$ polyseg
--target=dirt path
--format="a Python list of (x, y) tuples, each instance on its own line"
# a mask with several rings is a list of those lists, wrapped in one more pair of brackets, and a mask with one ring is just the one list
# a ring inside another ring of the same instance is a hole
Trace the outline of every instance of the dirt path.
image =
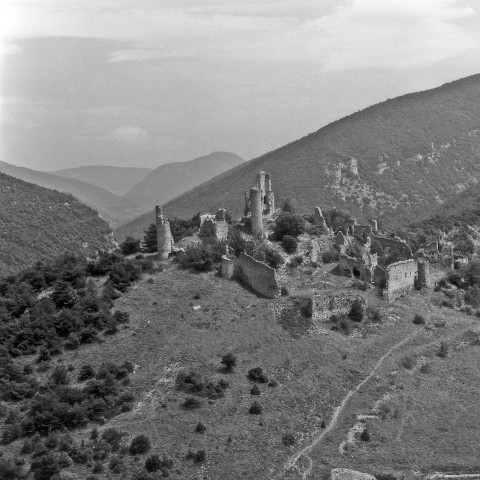
[[(396, 344), (383, 355), (378, 361), (368, 376), (353, 389), (349, 391), (340, 404), (335, 410), (333, 415), (327, 427), (314, 437), (312, 442), (290, 458), (285, 465), (282, 472), (275, 476), (275, 480), (282, 478), (285, 473), (291, 469), (297, 469), (303, 480), (305, 480), (311, 472), (313, 467), (313, 461), (309, 456), (310, 451), (318, 444), (322, 441), (322, 440), (336, 425), (340, 416), (350, 400), (360, 389), (364, 385), (371, 379), (382, 365), (385, 359), (391, 355), (396, 350), (403, 345), (411, 340), (423, 330), (418, 330), (418, 331)], [(302, 457), (309, 463), (306, 469), (302, 471), (300, 467), (297, 464)]]

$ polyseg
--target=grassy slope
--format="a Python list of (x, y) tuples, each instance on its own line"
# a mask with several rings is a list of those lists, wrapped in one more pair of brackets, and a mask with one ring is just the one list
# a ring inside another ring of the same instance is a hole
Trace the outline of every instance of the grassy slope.
[[(188, 218), (198, 211), (209, 212), (223, 206), (236, 216), (242, 213), (244, 192), (253, 185), (257, 170), (272, 172), (277, 204), (290, 197), (297, 199), (301, 211), (311, 211), (316, 204), (326, 208), (334, 206), (349, 209), (359, 217), (376, 216), (388, 223), (405, 223), (424, 216), (438, 207), (438, 202), (448, 199), (464, 187), (480, 179), (480, 166), (478, 159), (480, 152), (480, 75), (475, 75), (428, 91), (406, 95), (376, 105), (332, 123), (314, 133), (251, 161), (205, 183), (167, 203), (165, 209), (168, 215)], [(357, 158), (359, 177), (349, 175), (346, 165), (350, 157)], [(136, 231), (141, 231), (151, 220), (150, 214), (137, 222)], [(128, 227), (118, 232), (121, 237)], [(340, 174), (338, 183), (334, 174)]]
[(123, 195), (146, 176), (154, 170), (150, 168), (128, 167), (102, 166), (92, 165), (60, 170), (50, 172), (53, 174), (64, 177), (82, 181), (95, 185), (118, 195)]
[[(327, 422), (347, 392), (365, 378), (382, 355), (408, 335), (419, 331), (417, 339), (394, 354), (349, 403), (337, 426), (323, 443), (314, 448), (311, 456), (314, 461), (314, 479), (330, 467), (346, 466), (370, 472), (389, 471), (392, 467), (406, 472), (408, 478), (414, 468), (431, 471), (440, 465), (457, 462), (465, 469), (477, 465), (478, 413), (475, 398), (480, 385), (478, 365), (480, 349), (468, 346), (444, 359), (435, 358), (436, 345), (441, 339), (453, 337), (477, 324), (476, 318), (431, 307), (427, 297), (417, 294), (391, 305), (384, 304), (368, 292), (359, 292), (386, 310), (389, 318), (381, 327), (371, 327), (365, 338), (316, 329), (302, 335), (292, 335), (291, 322), (280, 322), (275, 313), (284, 299), (271, 300), (259, 298), (239, 285), (210, 274), (193, 274), (168, 267), (166, 271), (146, 277), (116, 302), (116, 307), (131, 313), (130, 327), (100, 344), (83, 348), (74, 353), (65, 352), (61, 360), (77, 367), (87, 362), (97, 366), (102, 362), (132, 360), (138, 367), (131, 380), (138, 402), (133, 411), (121, 415), (107, 424), (134, 434), (145, 433), (151, 437), (155, 453), (167, 453), (175, 462), (172, 478), (238, 479), (242, 478), (271, 479), (276, 473), (282, 478), (300, 478), (294, 471), (283, 473), (283, 467), (290, 456), (306, 445), (321, 428), (322, 419)], [(172, 387), (178, 368), (194, 369), (211, 379), (227, 378), (231, 385), (225, 397), (210, 403), (204, 400), (201, 409), (186, 412), (178, 406), (186, 397)], [(348, 454), (340, 455), (338, 449), (359, 414), (366, 413), (393, 386), (393, 400), (398, 406), (398, 419), (367, 420), (372, 439), (368, 444), (357, 441)], [(433, 354), (431, 374), (408, 373), (398, 363), (406, 354)], [(246, 371), (260, 365), (280, 386), (273, 388), (261, 385), (262, 396), (254, 397), (248, 393), (252, 385), (246, 378)], [(218, 371), (220, 355), (233, 351), (239, 361), (233, 374), (223, 374)], [(328, 280), (337, 293), (347, 286), (348, 280), (320, 271), (307, 280)], [(415, 312), (422, 312), (430, 325), (439, 318), (447, 321), (444, 328), (415, 326), (410, 322)], [(207, 451), (207, 463), (202, 467), (184, 459), (187, 450), (203, 449)], [(299, 443), (293, 448), (282, 446), (282, 434), (293, 432)], [(247, 410), (255, 399), (264, 408), (261, 416), (248, 415)], [(296, 272), (290, 282), (293, 291), (308, 279)], [(193, 432), (199, 419), (208, 427), (204, 435)]]
[(84, 205), (70, 195), (43, 188), (0, 173), (0, 203), (1, 207), (0, 244), (0, 273), (5, 275), (17, 272), (40, 260), (55, 258), (66, 250), (74, 251), (91, 252), (109, 245), (106, 236), (112, 231), (107, 223), (98, 216), (97, 212)]

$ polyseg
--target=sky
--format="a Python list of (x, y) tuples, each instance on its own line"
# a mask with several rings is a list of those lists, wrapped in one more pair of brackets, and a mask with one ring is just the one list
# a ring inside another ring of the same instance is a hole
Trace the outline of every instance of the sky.
[(314, 131), (335, 120), (373, 104), (413, 91), (423, 90), (480, 72), (480, 0), (241, 0), (39, 0), (1, 0), (0, 5), (0, 159), (16, 165), (47, 171), (86, 165), (144, 166), (153, 168), (168, 162), (185, 161), (220, 150), (233, 152), (250, 160)]

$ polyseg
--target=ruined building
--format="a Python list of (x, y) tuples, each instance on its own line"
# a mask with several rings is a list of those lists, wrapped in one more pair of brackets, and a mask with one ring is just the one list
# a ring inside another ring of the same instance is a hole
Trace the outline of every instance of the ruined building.
[(257, 180), (255, 186), (248, 191), (245, 192), (245, 201), (244, 216), (250, 215), (251, 221), (252, 234), (257, 238), (262, 238), (264, 234), (263, 221), (263, 216), (268, 215), (272, 215), (275, 211), (274, 194), (272, 188), (271, 176), (270, 173), (259, 171), (257, 175)]
[(225, 218), (226, 214), (226, 210), (222, 208), (218, 210), (215, 215), (207, 214), (200, 216), (200, 225), (199, 238), (205, 243), (209, 243), (221, 241), (226, 241), (228, 236), (228, 224)]
[(164, 217), (162, 209), (160, 206), (156, 206), (156, 221), (157, 243), (157, 248), (158, 258), (162, 260), (168, 259), (168, 257), (172, 250), (174, 243), (173, 237), (171, 233), (169, 221)]

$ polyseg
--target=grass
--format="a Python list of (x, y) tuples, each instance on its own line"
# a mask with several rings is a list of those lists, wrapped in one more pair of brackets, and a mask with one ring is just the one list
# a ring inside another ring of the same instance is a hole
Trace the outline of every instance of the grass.
[[(348, 336), (329, 330), (330, 323), (321, 324), (322, 330), (286, 329), (276, 309), (286, 297), (273, 300), (258, 297), (235, 282), (226, 281), (212, 273), (193, 274), (170, 265), (162, 272), (146, 276), (116, 301), (115, 308), (130, 312), (130, 325), (113, 336), (105, 337), (105, 343), (85, 346), (74, 352), (66, 352), (56, 362), (74, 366), (73, 377), (77, 376), (82, 364), (91, 364), (96, 368), (104, 361), (122, 362), (128, 360), (135, 364), (135, 372), (130, 375), (135, 401), (132, 410), (116, 417), (99, 429), (111, 427), (128, 432), (129, 441), (138, 434), (147, 434), (153, 447), (149, 454), (166, 455), (174, 461), (171, 479), (198, 479), (200, 465), (205, 478), (271, 478), (271, 472), (280, 472), (290, 454), (302, 448), (330, 417), (345, 395), (368, 375), (380, 357), (401, 339), (416, 332), (418, 336), (389, 358), (373, 378), (349, 402), (337, 425), (321, 445), (313, 449), (314, 475), (331, 468), (344, 466), (368, 472), (384, 471), (385, 466), (410, 471), (413, 467), (429, 472), (441, 462), (462, 463), (467, 468), (474, 466), (479, 414), (475, 395), (479, 387), (478, 363), (479, 348), (469, 346), (462, 350), (462, 331), (476, 325), (475, 317), (431, 306), (427, 297), (418, 293), (390, 305), (382, 303), (372, 292), (361, 292), (370, 304), (380, 304), (385, 311), (383, 323), (365, 326), (369, 334)], [(196, 371), (214, 383), (225, 377), (230, 382), (224, 397), (212, 400), (203, 397), (200, 408), (185, 410), (181, 405), (190, 395), (175, 389), (175, 378), (181, 369)], [(357, 442), (347, 456), (340, 455), (338, 448), (359, 414), (371, 412), (375, 402), (390, 393), (390, 413), (383, 419), (369, 419), (366, 427), (371, 436), (370, 442)], [(252, 383), (247, 377), (248, 370), (258, 365), (278, 386), (261, 385), (261, 397), (251, 396)], [(403, 369), (399, 362), (406, 354), (414, 357), (427, 356), (432, 365), (429, 373)], [(416, 312), (445, 323), (444, 327), (413, 325), (411, 320)], [(348, 287), (348, 280), (327, 274), (327, 269), (316, 272), (318, 278), (328, 278), (339, 293)], [(224, 374), (220, 358), (230, 351), (238, 360), (233, 372)], [(188, 452), (206, 451), (206, 461), (196, 463), (185, 459)], [(442, 359), (435, 355), (442, 340), (452, 346), (450, 355)], [(297, 442), (291, 453), (285, 449), (281, 439), (287, 434), (293, 434)], [(292, 276), (292, 291), (307, 280), (300, 268)], [(262, 406), (262, 415), (251, 415), (247, 412), (256, 398)], [(193, 430), (199, 421), (209, 427), (201, 436)], [(22, 441), (6, 447), (11, 454), (19, 451)], [(79, 438), (88, 438), (90, 429), (74, 433)], [(87, 475), (83, 467), (75, 466), (80, 475)]]

